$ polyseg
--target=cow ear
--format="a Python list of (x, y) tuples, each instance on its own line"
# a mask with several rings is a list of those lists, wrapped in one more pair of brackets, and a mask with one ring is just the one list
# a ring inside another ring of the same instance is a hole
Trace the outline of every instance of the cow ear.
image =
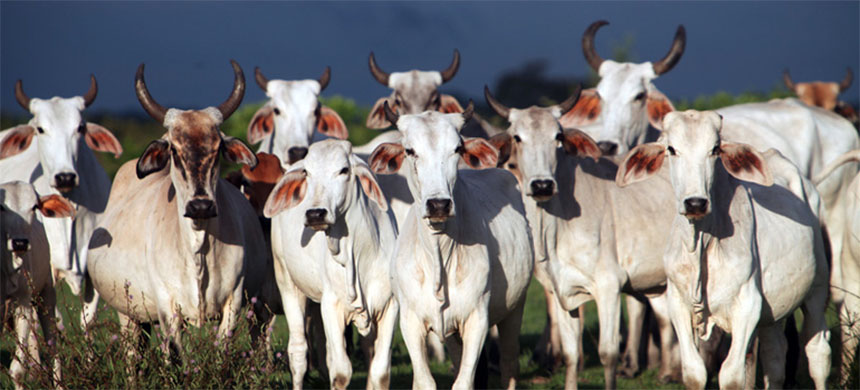
[(384, 110), (384, 104), (387, 100), (391, 109), (397, 114), (398, 109), (397, 106), (389, 97), (378, 99), (370, 111), (366, 123), (366, 127), (370, 129), (384, 129), (393, 125), (387, 120)]
[(484, 169), (494, 167), (496, 167), (499, 157), (499, 151), (488, 142), (481, 138), (466, 139), (463, 145), (463, 150), (461, 154), (461, 157), (466, 164), (473, 169)]
[(594, 140), (585, 133), (577, 129), (565, 129), (560, 135), (563, 147), (567, 154), (583, 157), (590, 157), (596, 161), (602, 156), (602, 152)]
[(264, 204), (263, 215), (268, 218), (271, 218), (284, 210), (298, 205), (305, 197), (307, 188), (306, 175), (304, 169), (294, 169), (285, 174), (274, 188)]
[(267, 104), (263, 106), (255, 113), (250, 122), (247, 131), (247, 139), (250, 144), (255, 144), (259, 142), (264, 138), (272, 133), (274, 129), (274, 108)]
[(354, 155), (350, 157), (352, 168), (356, 178), (359, 182), (364, 193), (379, 206), (382, 211), (388, 210), (388, 203), (374, 175), (366, 163)]
[(449, 113), (462, 113), (464, 110), (459, 103), (452, 95), (442, 94), (440, 98), (440, 106), (438, 110), (440, 112), (448, 114)]
[(663, 127), (662, 125), (664, 116), (668, 113), (675, 111), (675, 109), (670, 100), (661, 92), (655, 89), (648, 92), (646, 104), (647, 113), (649, 121), (653, 128), (663, 131)]
[(35, 128), (29, 125), (20, 125), (6, 131), (7, 133), (0, 143), (0, 160), (19, 154), (29, 147), (35, 134)]
[(616, 176), (616, 184), (620, 187), (625, 187), (629, 185), (646, 179), (658, 172), (664, 161), (666, 147), (659, 143), (647, 143), (636, 147), (629, 152), (618, 168)]
[(375, 148), (369, 159), (371, 170), (378, 174), (392, 174), (397, 172), (400, 168), (405, 157), (405, 148), (399, 143), (382, 143)]
[(577, 102), (567, 113), (563, 113), (559, 120), (563, 128), (569, 128), (588, 125), (595, 122), (599, 117), (601, 110), (601, 100), (599, 95), (594, 88), (588, 89), (582, 91)]
[(491, 145), (498, 150), (497, 167), (501, 167), (510, 157), (512, 150), (512, 138), (509, 134), (505, 133), (499, 133), (490, 138), (488, 141)]
[(106, 128), (94, 123), (87, 122), (85, 138), (87, 145), (94, 151), (113, 153), (115, 158), (119, 158), (123, 151), (123, 149), (120, 143), (112, 133), (111, 131)]
[(348, 130), (343, 120), (336, 111), (326, 106), (321, 106), (316, 125), (318, 131), (322, 134), (331, 137), (344, 140), (348, 138)]
[(159, 139), (151, 142), (147, 147), (137, 162), (136, 168), (137, 178), (142, 179), (152, 173), (162, 170), (166, 165), (169, 160), (169, 142), (163, 139)]
[(65, 198), (56, 194), (52, 194), (40, 197), (36, 207), (44, 216), (54, 218), (75, 217), (75, 207)]
[(719, 149), (719, 155), (723, 165), (728, 172), (737, 179), (758, 184), (765, 186), (771, 186), (773, 182), (772, 174), (762, 155), (750, 146), (745, 144), (722, 142)]
[(252, 168), (256, 167), (258, 161), (256, 156), (248, 147), (244, 142), (237, 138), (222, 135), (222, 153), (225, 158), (232, 163), (243, 164), (247, 165)]

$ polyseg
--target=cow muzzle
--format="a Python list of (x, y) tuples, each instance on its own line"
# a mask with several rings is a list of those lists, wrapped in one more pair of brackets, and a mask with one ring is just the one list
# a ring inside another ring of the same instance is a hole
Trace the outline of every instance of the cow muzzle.
[(429, 219), (431, 223), (441, 223), (446, 221), (451, 216), (452, 206), (452, 201), (449, 199), (444, 199), (434, 198), (426, 201), (426, 211), (425, 218)]
[(305, 216), (305, 226), (310, 228), (316, 231), (323, 231), (328, 229), (332, 225), (325, 219), (328, 215), (327, 210), (320, 208), (315, 208), (313, 209), (307, 209)]
[(684, 214), (688, 219), (697, 220), (701, 219), (708, 214), (708, 200), (704, 198), (696, 197), (685, 199), (683, 203), (684, 205)]
[(290, 147), (287, 152), (288, 156), (289, 164), (293, 164), (300, 160), (304, 159), (308, 152), (308, 147)]
[(78, 178), (75, 173), (67, 172), (56, 174), (54, 178), (54, 187), (59, 191), (65, 193), (70, 191), (78, 185)]
[(530, 187), (531, 193), (529, 194), (535, 201), (540, 202), (549, 201), (555, 193), (555, 184), (553, 180), (543, 179), (537, 180), (532, 180), (529, 187)]
[(186, 204), (185, 217), (196, 219), (207, 219), (217, 217), (217, 212), (215, 202), (209, 199), (193, 199)]
[(618, 144), (614, 142), (608, 141), (601, 141), (597, 143), (598, 147), (601, 151), (604, 156), (611, 156), (617, 154), (618, 150)]

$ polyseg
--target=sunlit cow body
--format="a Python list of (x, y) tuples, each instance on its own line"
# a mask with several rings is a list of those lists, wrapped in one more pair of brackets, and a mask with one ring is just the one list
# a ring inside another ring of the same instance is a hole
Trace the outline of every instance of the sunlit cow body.
[(388, 174), (404, 169), (415, 201), (401, 227), (394, 255), (391, 260), (392, 288), (401, 308), (400, 324), (413, 366), (413, 388), (436, 388), (427, 362), (425, 338), (429, 331), (448, 339), (457, 370), (454, 388), (473, 388), (476, 364), (490, 325), (499, 325), (502, 386), (513, 389), (516, 385), (518, 339), (526, 288), (530, 279), (533, 266), (532, 244), (521, 200), (513, 176), (501, 170), (457, 170), (458, 162), (462, 159), (473, 168), (495, 167), (497, 152), (485, 141), (478, 139), (463, 140), (457, 132), (465, 120), (460, 115), (431, 112), (399, 117), (386, 108), (387, 117), (404, 134), (400, 143), (385, 143), (377, 147), (370, 159), (374, 172)]
[[(19, 181), (0, 184), (0, 301), (4, 306), (8, 301), (16, 305), (13, 315), (16, 346), (9, 372), (17, 388), (21, 388), (29, 365), (39, 361), (39, 345), (47, 345), (53, 349), (55, 338), (54, 312), (56, 303), (56, 295), (52, 281), (49, 242), (43, 224), (35, 215), (38, 210), (45, 217), (67, 219), (74, 216), (74, 206), (67, 200), (59, 195), (53, 194), (40, 197), (31, 184)], [(46, 343), (40, 344), (37, 339), (35, 326), (38, 320)], [(59, 380), (60, 370), (59, 361), (54, 362), (54, 374)]]
[(670, 315), (680, 343), (684, 382), (688, 388), (704, 388), (706, 376), (704, 363), (696, 350), (696, 337), (707, 339), (714, 324), (732, 335), (732, 345), (719, 373), (720, 387), (741, 388), (752, 378), (745, 378), (746, 355), (756, 333), (760, 339), (766, 387), (780, 388), (784, 379), (786, 341), (783, 334), (784, 320), (800, 305), (804, 311), (804, 341), (812, 378), (817, 388), (824, 388), (830, 365), (829, 333), (824, 318), (829, 274), (818, 219), (806, 202), (781, 186), (772, 186), (773, 177), (762, 155), (749, 146), (722, 140), (720, 133), (722, 118), (714, 112), (691, 111), (667, 114), (663, 122), (663, 133), (658, 141), (636, 147), (627, 156), (617, 172), (616, 181), (621, 187), (651, 177), (668, 161), (675, 202), (672, 227), (664, 259)]

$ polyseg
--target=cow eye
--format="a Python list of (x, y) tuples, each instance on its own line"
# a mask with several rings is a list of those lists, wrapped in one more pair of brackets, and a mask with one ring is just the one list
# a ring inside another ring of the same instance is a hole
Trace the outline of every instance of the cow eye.
[(517, 143), (521, 142), (521, 138), (517, 135), (512, 136)]
[(720, 154), (721, 153), (721, 149), (719, 145), (717, 145), (712, 149), (711, 154), (715, 156)]
[(340, 175), (344, 175), (348, 174), (349, 170), (348, 167), (345, 167), (341, 169), (339, 173)]
[(646, 96), (646, 92), (643, 91), (636, 95), (634, 98), (635, 101), (640, 101), (644, 100)]
[(670, 155), (676, 155), (676, 151), (675, 150), (672, 146), (668, 146), (667, 149)]
[(456, 153), (461, 155), (465, 153), (465, 149), (463, 145), (459, 145), (455, 150)]
[(555, 138), (559, 141), (563, 141), (564, 140), (564, 136), (563, 133), (559, 132), (556, 136)]
[(275, 115), (280, 115), (280, 110), (278, 108), (274, 108), (274, 110), (273, 111)]
[(509, 169), (514, 170), (517, 168), (517, 165), (513, 163), (509, 163), (507, 166)]
[(41, 134), (45, 133), (44, 132), (44, 129), (41, 127), (37, 127), (37, 131)]
[(415, 156), (415, 154), (414, 149), (408, 148), (406, 150), (405, 148), (405, 153), (410, 156)]

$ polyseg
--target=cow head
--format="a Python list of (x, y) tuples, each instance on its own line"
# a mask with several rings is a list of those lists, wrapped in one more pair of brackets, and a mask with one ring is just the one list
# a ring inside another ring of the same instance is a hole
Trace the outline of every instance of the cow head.
[[(585, 133), (576, 129), (563, 129), (557, 119), (573, 107), (581, 94), (578, 87), (571, 96), (560, 104), (548, 107), (540, 107), (534, 106), (523, 109), (510, 108), (505, 106), (491, 95), (489, 88), (485, 87), (485, 99), (497, 114), (507, 119), (511, 124), (507, 131), (492, 137), (489, 141), (500, 151), (498, 165), (511, 171), (520, 181), (522, 193), (539, 202), (550, 200), (559, 191), (555, 175), (558, 162), (557, 149), (561, 146), (567, 154), (598, 158), (602, 155), (597, 144)], [(509, 160), (516, 161), (513, 167), (507, 165)]]
[(348, 138), (348, 131), (341, 117), (331, 108), (321, 105), (318, 100), (320, 94), (327, 86), (330, 80), (330, 68), (327, 66), (322, 76), (317, 80), (269, 80), (263, 75), (259, 68), (255, 68), (255, 78), (257, 83), (270, 99), (266, 104), (257, 111), (248, 126), (248, 140), (251, 145), (261, 141), (266, 137), (272, 137), (270, 152), (276, 155), (285, 166), (301, 160), (306, 154), (315, 130), (327, 136), (342, 139)]
[(369, 129), (383, 129), (392, 125), (386, 118), (383, 107), (386, 101), (392, 111), (400, 115), (407, 114), (418, 114), (425, 111), (439, 111), (445, 113), (462, 113), (463, 109), (453, 96), (440, 94), (437, 87), (453, 78), (457, 72), (460, 62), (460, 56), (459, 51), (455, 49), (452, 63), (444, 71), (425, 71), (413, 70), (405, 72), (396, 72), (388, 73), (379, 68), (371, 51), (369, 58), (369, 66), (372, 75), (379, 83), (393, 89), (392, 96), (378, 99), (370, 112), (366, 124)]
[(145, 110), (155, 119), (164, 125), (168, 130), (165, 136), (150, 143), (137, 163), (137, 176), (141, 179), (152, 173), (162, 170), (170, 163), (170, 175), (176, 194), (181, 213), (195, 221), (195, 226), (201, 227), (204, 220), (218, 216), (214, 193), (219, 176), (219, 154), (223, 154), (228, 161), (255, 166), (258, 159), (241, 140), (224, 135), (219, 129), (219, 125), (232, 114), (242, 101), (245, 88), (245, 81), (243, 71), (236, 62), (231, 60), (234, 72), (234, 84), (232, 92), (226, 101), (217, 107), (211, 107), (201, 110), (192, 110), (166, 109), (155, 101), (150, 95), (144, 80), (144, 64), (139, 65), (135, 80), (135, 87), (138, 99)]
[(783, 74), (783, 80), (787, 88), (795, 92), (800, 100), (810, 106), (816, 106), (831, 111), (835, 110), (839, 102), (838, 95), (850, 87), (853, 80), (853, 74), (850, 68), (847, 68), (845, 77), (840, 83), (816, 81), (812, 82), (794, 83), (787, 68)]
[(19, 126), (11, 130), (0, 142), (0, 159), (17, 155), (29, 147), (34, 137), (38, 140), (39, 158), (43, 172), (50, 180), (51, 186), (62, 192), (72, 191), (80, 182), (75, 166), (81, 146), (81, 138), (91, 150), (114, 153), (117, 158), (123, 152), (119, 142), (109, 130), (99, 125), (82, 120), (81, 112), (95, 100), (98, 89), (95, 77), (91, 75), (90, 87), (86, 95), (69, 98), (54, 97), (50, 99), (29, 98), (23, 90), (21, 79), (17, 81), (15, 87), (16, 99), (21, 106), (34, 116), (28, 124)]
[(688, 110), (684, 112), (675, 112), (667, 114), (663, 122), (663, 131), (657, 142), (640, 145), (630, 151), (620, 166), (616, 178), (617, 184), (622, 187), (652, 176), (659, 170), (665, 161), (669, 162), (671, 181), (678, 203), (678, 212), (691, 220), (698, 220), (710, 214), (712, 205), (711, 190), (714, 184), (714, 172), (718, 158), (727, 172), (738, 179), (768, 186), (773, 183), (772, 175), (763, 156), (748, 145), (723, 141), (720, 137), (722, 118), (717, 112)]
[(397, 172), (404, 164), (410, 190), (418, 206), (422, 209), (421, 216), (428, 222), (431, 229), (441, 230), (448, 219), (455, 216), (456, 207), (453, 192), (457, 180), (458, 164), (461, 160), (474, 169), (482, 169), (497, 166), (498, 151), (483, 138), (463, 139), (458, 132), (473, 113), (474, 106), (471, 102), (462, 114), (445, 114), (435, 111), (428, 111), (418, 114), (398, 115), (385, 103), (384, 107), (387, 118), (402, 134), (401, 143), (383, 143), (376, 147), (369, 159), (372, 170), (379, 174), (391, 174)]
[[(39, 196), (32, 184), (16, 181), (0, 184), (0, 246), (0, 252), (4, 252), (3, 267), (11, 266), (15, 269), (21, 266), (23, 260), (22, 255), (29, 251), (33, 241), (32, 230), (33, 224), (37, 222), (35, 215), (37, 211), (46, 217), (58, 218), (74, 216), (75, 212), (74, 206), (66, 199), (59, 195), (53, 194), (45, 196)], [(11, 259), (4, 258), (7, 253), (11, 254)], [(4, 273), (11, 270), (7, 268)]]
[(304, 225), (318, 231), (326, 230), (345, 214), (350, 205), (359, 200), (359, 191), (363, 192), (367, 198), (374, 202), (383, 210), (387, 210), (388, 205), (376, 180), (366, 163), (352, 153), (352, 146), (348, 141), (332, 140), (325, 140), (311, 145), (306, 158), (291, 168), (278, 183), (267, 200), (264, 211), (265, 216), (272, 217), (283, 210), (294, 207), (302, 207), (305, 216)]
[[(686, 35), (683, 25), (678, 27), (673, 43), (667, 55), (657, 62), (631, 63), (621, 63), (601, 58), (594, 49), (594, 36), (597, 30), (609, 22), (597, 21), (588, 27), (584, 34), (582, 41), (583, 52), (588, 63), (602, 78), (594, 90), (584, 93), (579, 105), (562, 117), (560, 121), (563, 127), (580, 127), (586, 129), (599, 143), (604, 154), (622, 154), (634, 146), (644, 142), (649, 122), (658, 130), (663, 116), (674, 109), (669, 100), (651, 82), (660, 75), (672, 69), (680, 59), (685, 47)], [(592, 123), (596, 126), (583, 127)]]

